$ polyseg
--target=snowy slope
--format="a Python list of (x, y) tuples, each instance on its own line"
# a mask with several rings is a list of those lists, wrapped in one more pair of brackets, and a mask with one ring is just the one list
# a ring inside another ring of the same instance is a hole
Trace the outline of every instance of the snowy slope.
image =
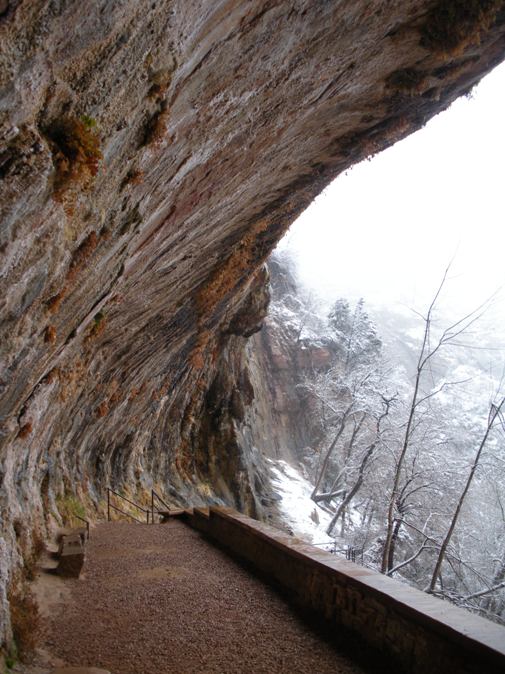
[(281, 460), (274, 461), (269, 459), (268, 463), (270, 468), (273, 486), (280, 497), (279, 506), (283, 519), (296, 536), (314, 544), (325, 543), (333, 543), (333, 538), (327, 535), (325, 531), (330, 521), (330, 515), (317, 506), (311, 499), (311, 495), (313, 488), (309, 481), (304, 478), (298, 470), (286, 462)]

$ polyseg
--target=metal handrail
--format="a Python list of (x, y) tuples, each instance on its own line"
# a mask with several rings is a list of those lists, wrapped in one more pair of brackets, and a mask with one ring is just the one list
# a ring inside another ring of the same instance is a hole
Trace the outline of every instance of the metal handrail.
[(351, 546), (347, 546), (341, 549), (337, 549), (336, 542), (330, 542), (312, 543), (312, 545), (317, 546), (322, 546), (327, 545), (333, 547), (330, 551), (331, 554), (335, 554), (340, 553), (345, 554), (346, 560), (351, 561), (356, 563), (358, 556), (361, 560), (361, 564), (364, 564), (363, 559), (363, 548), (355, 548)]
[(327, 541), (329, 542), (312, 543), (310, 544), (317, 547), (318, 546), (331, 546), (332, 548), (331, 552), (332, 554), (336, 554), (338, 552), (342, 552), (346, 551), (344, 549), (340, 550), (341, 549), (337, 550), (335, 541)]
[(107, 487), (107, 518), (110, 522), (110, 512), (111, 508), (131, 518), (140, 523), (143, 521), (133, 515), (115, 506), (111, 502), (110, 495), (112, 494), (122, 499), (135, 507), (141, 511), (146, 514), (147, 520), (147, 524), (149, 524), (150, 512), (148, 508), (145, 508), (112, 489)]
[[(144, 522), (130, 513), (121, 509), (111, 504), (108, 505), (109, 508), (114, 510), (129, 517), (137, 522), (142, 523)], [(110, 521), (110, 512), (108, 515), (108, 521)]]
[(75, 517), (86, 524), (86, 539), (89, 540), (90, 538), (90, 522), (86, 519), (78, 515), (74, 515)]
[[(155, 514), (154, 509), (155, 511), (154, 499), (156, 498), (166, 507), (169, 512), (170, 508), (170, 507), (157, 492), (153, 489), (151, 489), (151, 523), (154, 524), (154, 516)], [(159, 513), (159, 508), (157, 508), (157, 512)]]

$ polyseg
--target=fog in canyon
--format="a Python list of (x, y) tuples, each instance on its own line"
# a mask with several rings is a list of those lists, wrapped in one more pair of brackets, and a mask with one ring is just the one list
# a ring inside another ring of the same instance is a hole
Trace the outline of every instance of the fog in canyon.
[[(498, 622), (505, 623), (505, 563), (503, 377), (505, 351), (503, 246), (504, 238), (500, 164), (505, 148), (501, 124), (505, 111), (505, 66), (489, 74), (475, 90), (404, 141), (356, 166), (329, 186), (294, 224), (277, 249), (270, 264), (274, 297), (264, 331), (277, 346), (273, 364), (284, 373), (292, 367), (292, 409), (298, 405), (293, 437), (272, 462), (273, 479), (283, 517), (294, 533), (319, 544), (429, 591)], [(440, 288), (432, 313), (427, 311)]]

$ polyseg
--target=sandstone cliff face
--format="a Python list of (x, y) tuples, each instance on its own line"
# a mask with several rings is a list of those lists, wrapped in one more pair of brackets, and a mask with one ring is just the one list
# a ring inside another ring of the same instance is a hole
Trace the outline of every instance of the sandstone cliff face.
[(312, 380), (316, 372), (327, 370), (336, 360), (336, 345), (331, 339), (318, 336), (308, 337), (309, 329), (303, 315), (303, 307), (297, 297), (300, 292), (295, 278), (287, 264), (274, 257), (269, 260), (272, 299), (269, 312), (260, 331), (249, 341), (246, 348), (248, 368), (255, 395), (250, 405), (252, 420), (250, 425), (252, 445), (261, 449), (262, 454), (271, 458), (296, 462), (304, 456), (306, 447), (317, 447), (322, 434), (318, 401), (303, 384)]
[(243, 424), (239, 403), (213, 393), (213, 385), (226, 369), (240, 378), (239, 352), (253, 327), (237, 317), (250, 300), (262, 262), (291, 221), (332, 178), (349, 165), (406, 135), (466, 91), (504, 55), (504, 3), (409, 0), (381, 2), (314, 2), (307, 0), (162, 0), (150, 4), (129, 0), (98, 0), (92, 3), (7, 0), (0, 3), (0, 259), (1, 361), (0, 384), (0, 462), (2, 533), (0, 544), (0, 636), (10, 634), (6, 591), (13, 570), (30, 548), (33, 528), (43, 529), (65, 495), (75, 493), (90, 506), (99, 504), (107, 484), (140, 492), (154, 483), (183, 499), (199, 493), (202, 475), (207, 475), (209, 496), (218, 494), (253, 512), (257, 501), (239, 440), (230, 450), (230, 424), (214, 424), (225, 400), (236, 428)]

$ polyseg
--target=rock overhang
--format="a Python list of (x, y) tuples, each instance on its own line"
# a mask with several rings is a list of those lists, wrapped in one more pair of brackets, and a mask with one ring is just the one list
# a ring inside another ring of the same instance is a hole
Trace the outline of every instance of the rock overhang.
[(14, 566), (31, 542), (15, 535), (13, 521), (22, 516), (29, 527), (46, 525), (48, 512), (58, 510), (58, 498), (71, 491), (97, 506), (106, 484), (146, 486), (154, 480), (188, 495), (201, 482), (206, 462), (217, 465), (210, 451), (237, 454), (230, 466), (241, 473), (223, 493), (236, 495), (237, 504), (254, 510), (246, 459), (231, 436), (237, 421), (222, 421), (216, 442), (215, 417), (205, 423), (206, 396), (226, 358), (238, 376), (244, 369), (237, 352), (262, 317), (261, 264), (292, 221), (338, 173), (418, 128), (478, 81), (505, 53), (505, 3), (494, 0), (322, 3), (274, 0), (201, 2), (163, 1), (146, 7), (136, 2), (104, 1), (93, 6), (10, 1), (0, 16), (1, 56), (0, 96), (1, 276), (0, 460), (6, 568)]

